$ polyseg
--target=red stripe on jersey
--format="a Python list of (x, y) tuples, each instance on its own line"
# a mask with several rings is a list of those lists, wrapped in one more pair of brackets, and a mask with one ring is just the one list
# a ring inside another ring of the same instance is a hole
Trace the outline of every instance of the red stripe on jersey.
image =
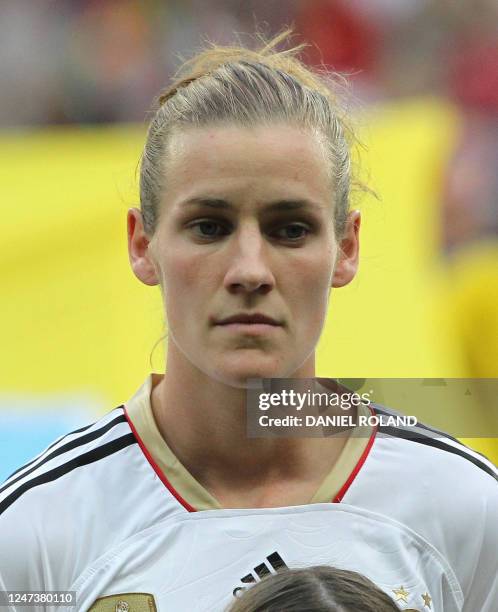
[[(375, 425), (367, 445), (364, 450), (358, 462), (348, 478), (333, 500), (331, 500), (335, 503), (340, 503), (363, 466), (369, 454), (375, 440), (378, 428), (377, 425)], [(376, 415), (375, 414), (372, 408), (370, 408), (372, 415)]]
[(124, 413), (130, 427), (141, 449), (154, 471), (166, 487), (179, 503), (184, 506), (187, 511), (192, 512), (198, 511), (194, 507), (189, 504), (176, 490), (168, 480), (168, 479), (154, 460), (136, 430), (127, 412), (126, 407), (124, 407)]

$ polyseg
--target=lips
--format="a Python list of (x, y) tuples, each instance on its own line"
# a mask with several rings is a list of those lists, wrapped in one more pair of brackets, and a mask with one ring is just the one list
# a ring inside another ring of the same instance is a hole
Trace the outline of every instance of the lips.
[(282, 324), (272, 318), (267, 316), (260, 313), (241, 313), (216, 321), (215, 324), (218, 325), (226, 325), (239, 323), (242, 324), (263, 324), (277, 326)]

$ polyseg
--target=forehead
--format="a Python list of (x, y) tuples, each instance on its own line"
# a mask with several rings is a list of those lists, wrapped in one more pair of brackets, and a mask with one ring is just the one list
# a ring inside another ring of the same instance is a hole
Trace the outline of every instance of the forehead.
[(274, 125), (253, 127), (225, 126), (194, 128), (175, 133), (170, 140), (165, 164), (167, 197), (189, 198), (199, 195), (218, 195), (227, 190), (233, 195), (260, 195), (264, 197), (299, 197), (327, 201), (330, 197), (330, 184), (324, 146), (317, 135), (289, 125)]

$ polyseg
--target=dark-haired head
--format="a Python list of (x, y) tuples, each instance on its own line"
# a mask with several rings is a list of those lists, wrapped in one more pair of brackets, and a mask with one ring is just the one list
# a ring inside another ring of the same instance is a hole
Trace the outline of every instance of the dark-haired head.
[(372, 582), (361, 574), (352, 571), (342, 570), (327, 566), (316, 566), (308, 568), (287, 570), (268, 577), (249, 589), (231, 605), (227, 612), (391, 612), (399, 612), (399, 609), (392, 599)]

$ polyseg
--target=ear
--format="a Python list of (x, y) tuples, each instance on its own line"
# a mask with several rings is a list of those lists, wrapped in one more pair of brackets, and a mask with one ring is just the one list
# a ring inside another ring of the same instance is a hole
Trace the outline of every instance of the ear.
[(146, 234), (144, 229), (142, 215), (140, 210), (136, 208), (128, 209), (127, 220), (128, 249), (130, 265), (136, 277), (145, 284), (151, 286), (159, 284), (155, 266), (150, 253), (149, 246), (150, 240)]
[(344, 234), (340, 242), (339, 247), (338, 257), (332, 278), (332, 287), (341, 287), (346, 285), (351, 282), (357, 272), (359, 260), (359, 232), (361, 221), (361, 212), (357, 210), (349, 213)]

